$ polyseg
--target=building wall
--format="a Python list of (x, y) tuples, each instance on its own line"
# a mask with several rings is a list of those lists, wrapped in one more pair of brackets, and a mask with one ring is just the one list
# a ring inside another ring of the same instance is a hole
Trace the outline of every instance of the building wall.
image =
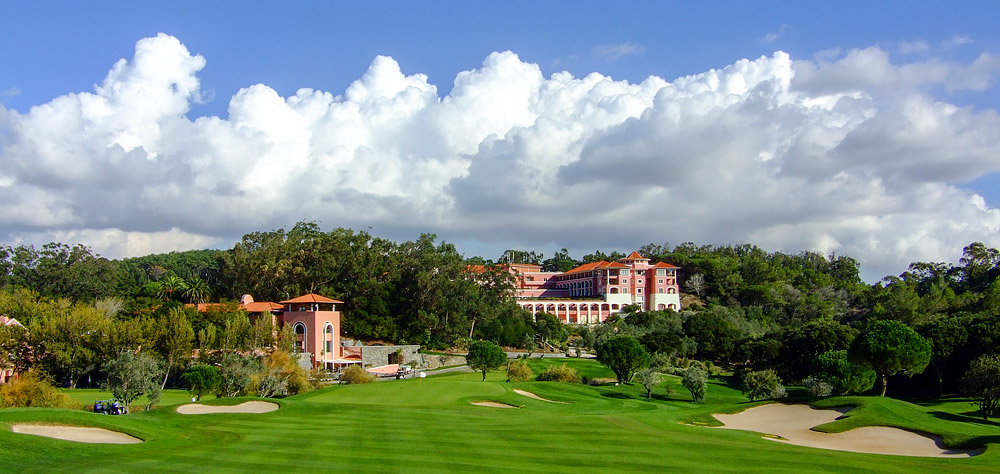
[(362, 364), (366, 367), (377, 367), (389, 364), (389, 357), (398, 350), (401, 351), (402, 363), (420, 363), (419, 351), (420, 345), (392, 345), (390, 346), (361, 346)]
[(681, 309), (676, 276), (677, 267), (662, 263), (650, 264), (649, 260), (635, 253), (616, 262), (598, 262), (582, 265), (566, 273), (554, 272), (542, 272), (539, 265), (513, 264), (508, 267), (518, 278), (515, 296), (521, 306), (535, 314), (544, 311), (555, 315), (561, 320), (568, 323), (591, 324), (602, 322), (610, 315), (621, 310), (624, 306), (638, 304), (644, 310)]
[[(300, 351), (313, 354), (314, 366), (319, 367), (323, 366), (325, 361), (343, 358), (340, 343), (340, 311), (285, 311), (280, 317), (283, 324), (294, 329), (299, 322), (305, 326), (306, 332), (304, 339), (305, 346)], [(328, 324), (332, 326), (332, 334), (325, 334), (324, 329)]]

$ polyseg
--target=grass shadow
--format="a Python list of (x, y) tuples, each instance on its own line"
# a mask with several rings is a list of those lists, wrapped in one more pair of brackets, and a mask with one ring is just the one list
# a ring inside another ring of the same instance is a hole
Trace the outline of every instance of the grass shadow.
[(956, 422), (974, 423), (986, 426), (1000, 427), (1000, 422), (982, 419), (976, 411), (972, 411), (960, 414), (951, 413), (940, 411), (930, 411), (929, 414), (936, 418)]

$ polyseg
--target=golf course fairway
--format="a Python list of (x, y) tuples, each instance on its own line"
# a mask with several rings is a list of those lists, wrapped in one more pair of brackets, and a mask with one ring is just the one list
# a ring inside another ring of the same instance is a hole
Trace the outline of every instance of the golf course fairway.
[[(334, 386), (275, 401), (281, 408), (268, 413), (216, 413), (193, 416), (177, 414), (177, 404), (125, 416), (105, 416), (78, 410), (50, 409), (0, 409), (0, 472), (276, 472), (332, 472), (336, 471), (429, 473), (460, 472), (520, 473), (643, 472), (812, 472), (979, 473), (996, 472), (1000, 463), (1000, 423), (975, 418), (967, 400), (918, 404), (875, 397), (836, 397), (813, 402), (818, 407), (854, 406), (847, 416), (815, 429), (826, 432), (843, 432), (863, 426), (889, 426), (941, 436), (946, 445), (957, 448), (987, 448), (978, 456), (956, 459), (867, 454), (827, 450), (773, 442), (754, 432), (709, 428), (720, 424), (712, 414), (741, 412), (760, 403), (750, 403), (723, 379), (712, 378), (705, 403), (694, 405), (676, 377), (666, 377), (649, 401), (641, 385), (601, 386), (547, 382), (504, 383), (504, 373), (494, 372), (483, 382), (479, 373), (454, 373), (416, 379), (349, 386)], [(143, 443), (124, 445), (79, 443), (12, 432), (12, 425), (29, 423), (103, 428), (143, 439)], [(611, 377), (610, 372), (591, 360), (564, 360), (587, 377)], [(243, 397), (230, 399), (202, 399), (199, 403), (236, 405), (261, 398)], [(515, 406), (519, 409), (498, 409), (472, 405), (484, 401)], [(538, 400), (516, 392), (515, 388), (558, 403)], [(536, 372), (549, 361), (531, 361)]]

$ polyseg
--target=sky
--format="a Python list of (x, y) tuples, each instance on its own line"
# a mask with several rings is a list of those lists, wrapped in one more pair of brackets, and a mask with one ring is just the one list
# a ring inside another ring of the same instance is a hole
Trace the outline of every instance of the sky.
[(904, 272), (911, 261), (957, 262), (965, 245), (977, 241), (1000, 247), (1000, 34), (994, 26), (1000, 9), (991, 2), (502, 2), (176, 2), (7, 2), (0, 34), (0, 240), (4, 244), (83, 243), (109, 259), (197, 248), (228, 248), (246, 232), (290, 227), (299, 221), (316, 221), (324, 230), (345, 226), (395, 240), (411, 240), (426, 232), (455, 244), (463, 255), (496, 258), (508, 247), (551, 253), (565, 247), (577, 258), (596, 250), (628, 252), (648, 243), (755, 244), (767, 250), (848, 255), (860, 260), (866, 281)]

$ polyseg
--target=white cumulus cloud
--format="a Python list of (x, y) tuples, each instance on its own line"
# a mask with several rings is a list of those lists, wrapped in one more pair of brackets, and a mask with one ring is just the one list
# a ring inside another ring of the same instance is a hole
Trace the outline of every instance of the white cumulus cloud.
[(545, 78), (540, 68), (507, 51), (490, 54), (478, 68), (458, 73), (449, 94), (442, 97), (424, 74), (403, 72), (392, 57), (376, 56), (368, 70), (342, 92), (303, 89), (286, 98), (265, 84), (250, 85), (231, 96), (227, 117), (187, 117), (191, 105), (202, 100), (198, 74), (207, 62), (173, 37), (164, 34), (138, 41), (134, 57), (117, 62), (94, 91), (63, 95), (24, 112), (0, 108), (0, 238), (9, 243), (56, 241), (87, 243), (111, 257), (227, 244), (247, 231), (287, 226), (305, 218), (327, 226), (372, 227), (376, 234), (405, 240), (430, 231), (448, 240), (509, 245), (628, 250), (648, 242), (753, 243), (772, 250), (837, 252), (860, 259), (869, 278), (901, 272), (911, 260), (955, 261), (964, 245), (976, 240), (1000, 247), (1000, 212), (957, 184), (1000, 171), (1000, 118), (996, 110), (957, 106), (935, 95), (935, 90), (986, 90), (993, 86), (1000, 64), (990, 52), (965, 65), (933, 58), (898, 64), (881, 48), (826, 52), (810, 60), (795, 60), (782, 52), (671, 80), (653, 76), (637, 84), (594, 73), (580, 78), (563, 71)]

